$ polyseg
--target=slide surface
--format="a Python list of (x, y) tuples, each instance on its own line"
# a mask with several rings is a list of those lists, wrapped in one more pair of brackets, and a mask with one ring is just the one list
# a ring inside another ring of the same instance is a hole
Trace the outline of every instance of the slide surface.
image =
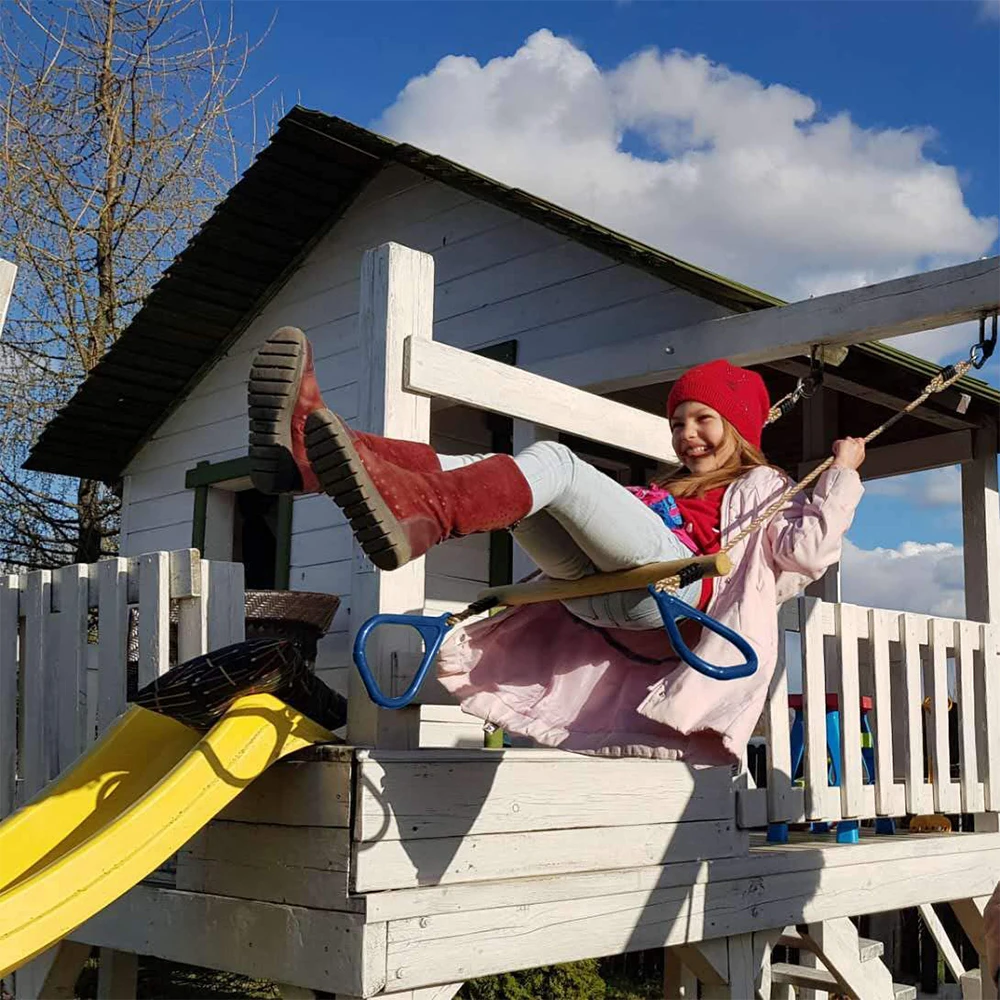
[(331, 739), (327, 731), (271, 695), (257, 694), (239, 698), (208, 733), (202, 734), (168, 718), (139, 707), (132, 708), (77, 763), (0, 826), (0, 976), (9, 973), (54, 944), (160, 866), (274, 761), (306, 746)]

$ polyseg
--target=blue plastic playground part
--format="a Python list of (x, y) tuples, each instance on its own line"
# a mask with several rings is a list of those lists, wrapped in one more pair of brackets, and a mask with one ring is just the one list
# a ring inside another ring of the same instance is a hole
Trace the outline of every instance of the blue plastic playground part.
[[(674, 649), (684, 662), (702, 674), (716, 680), (734, 680), (750, 676), (756, 672), (758, 665), (757, 655), (745, 638), (715, 619), (687, 604), (675, 596), (656, 589), (654, 585), (649, 585), (648, 589), (656, 601), (665, 627)], [(745, 658), (745, 663), (727, 667), (721, 667), (708, 663), (696, 655), (682, 639), (677, 623), (676, 618), (693, 619), (730, 642)]]
[[(450, 612), (436, 617), (400, 614), (378, 614), (367, 620), (358, 631), (353, 648), (354, 660), (368, 694), (372, 701), (380, 707), (388, 709), (399, 709), (410, 703), (421, 687), (446, 635), (452, 627), (448, 622), (451, 617)], [(377, 626), (389, 624), (407, 625), (415, 629), (421, 636), (424, 646), (424, 652), (419, 668), (407, 689), (400, 696), (388, 697), (382, 692), (375, 680), (366, 658), (366, 644), (371, 633)]]
[[(400, 614), (378, 614), (366, 621), (358, 631), (353, 648), (354, 660), (369, 696), (376, 705), (388, 709), (399, 709), (410, 703), (421, 687), (446, 635), (450, 631), (452, 614), (446, 613), (436, 617)], [(758, 664), (756, 653), (742, 636), (672, 595), (658, 591), (652, 585), (648, 588), (656, 601), (673, 648), (684, 661), (703, 674), (717, 680), (731, 680), (750, 676), (756, 671)], [(424, 651), (418, 670), (406, 691), (395, 697), (389, 697), (381, 691), (368, 664), (366, 648), (371, 632), (378, 626), (388, 624), (404, 625), (416, 629), (423, 641)], [(732, 643), (745, 658), (745, 662), (731, 667), (719, 667), (708, 663), (694, 654), (682, 639), (675, 618), (689, 618), (695, 620)]]

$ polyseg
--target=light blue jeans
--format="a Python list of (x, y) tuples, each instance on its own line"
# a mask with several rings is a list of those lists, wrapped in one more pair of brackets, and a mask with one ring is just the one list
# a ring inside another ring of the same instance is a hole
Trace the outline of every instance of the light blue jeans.
[[(690, 557), (693, 553), (657, 515), (623, 487), (559, 443), (544, 441), (530, 445), (513, 459), (530, 485), (533, 501), (531, 512), (512, 531), (514, 539), (548, 577), (572, 581), (597, 572), (611, 572), (657, 562)], [(563, 601), (564, 605), (576, 616), (595, 625), (638, 630), (662, 627), (662, 619), (653, 597), (645, 589)], [(445, 472), (490, 457), (486, 455), (440, 456)], [(689, 604), (696, 604), (702, 590), (700, 581), (681, 590), (677, 596)]]

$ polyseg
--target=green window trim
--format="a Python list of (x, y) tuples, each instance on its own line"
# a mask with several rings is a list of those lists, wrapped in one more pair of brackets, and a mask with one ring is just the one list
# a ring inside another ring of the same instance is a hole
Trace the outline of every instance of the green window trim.
[[(249, 455), (217, 463), (202, 461), (186, 472), (185, 487), (194, 490), (192, 526), (192, 547), (204, 552), (207, 524), (207, 512), (209, 489), (217, 484), (250, 477), (250, 464)], [(294, 501), (290, 494), (281, 494), (277, 503), (277, 525), (275, 567), (275, 589), (288, 591), (290, 584), (290, 565), (293, 510)]]

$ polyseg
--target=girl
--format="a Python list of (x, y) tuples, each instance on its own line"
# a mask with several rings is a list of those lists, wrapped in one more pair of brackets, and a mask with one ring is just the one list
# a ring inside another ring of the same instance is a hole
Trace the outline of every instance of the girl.
[[(661, 486), (641, 491), (622, 487), (556, 442), (538, 442), (516, 456), (437, 456), (429, 446), (352, 431), (321, 402), (305, 335), (283, 327), (257, 352), (250, 378), (250, 448), (255, 486), (261, 491), (326, 492), (343, 509), (362, 548), (377, 566), (391, 571), (450, 537), (506, 528), (548, 577), (567, 579), (715, 551), (773, 502), (789, 484), (786, 475), (767, 464), (759, 445), (771, 403), (760, 376), (720, 360), (693, 368), (673, 385), (667, 404), (675, 450), (685, 469)], [(863, 490), (856, 470), (865, 457), (861, 439), (845, 439), (834, 444), (835, 463), (817, 482), (812, 499), (802, 496), (729, 552), (735, 567), (726, 578), (691, 584), (678, 595), (745, 636), (758, 653), (759, 671), (744, 680), (716, 682), (688, 668), (674, 657), (653, 598), (644, 590), (518, 608), (455, 632), (439, 656), (439, 677), (470, 713), (545, 744), (592, 752), (680, 757), (695, 763), (738, 762), (759, 715), (777, 657), (777, 607), (840, 558), (841, 542)], [(694, 647), (696, 655), (725, 667), (741, 657), (726, 640), (706, 631)]]

